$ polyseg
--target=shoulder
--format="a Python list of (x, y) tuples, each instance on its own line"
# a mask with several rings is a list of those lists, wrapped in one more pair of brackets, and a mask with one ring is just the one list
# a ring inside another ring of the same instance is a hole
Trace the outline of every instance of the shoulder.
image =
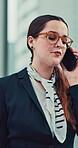
[(7, 89), (13, 86), (13, 85), (17, 84), (18, 80), (25, 76), (26, 72), (26, 68), (25, 68), (20, 71), (10, 75), (0, 78), (0, 92), (1, 90), (1, 89), (6, 88)]
[(13, 83), (15, 79), (16, 81), (17, 73), (15, 73), (1, 78), (0, 79), (0, 86), (6, 86), (7, 85), (8, 86), (13, 80)]
[(78, 85), (74, 85), (74, 86), (69, 87), (69, 92), (72, 97), (73, 98), (77, 98), (78, 101)]

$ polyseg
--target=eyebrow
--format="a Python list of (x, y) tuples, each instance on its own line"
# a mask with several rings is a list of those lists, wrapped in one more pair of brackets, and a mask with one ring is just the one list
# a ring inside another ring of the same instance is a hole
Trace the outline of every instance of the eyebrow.
[[(44, 33), (53, 32), (59, 34), (58, 32), (54, 31), (49, 31)], [(66, 35), (61, 35), (67, 37), (69, 36)]]

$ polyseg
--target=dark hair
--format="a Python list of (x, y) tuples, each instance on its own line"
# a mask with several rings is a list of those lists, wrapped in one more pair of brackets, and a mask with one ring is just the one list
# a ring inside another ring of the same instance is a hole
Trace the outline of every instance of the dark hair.
[[(46, 25), (47, 22), (52, 20), (56, 20), (61, 21), (64, 23), (65, 23), (66, 27), (67, 26), (68, 29), (68, 26), (66, 22), (64, 20), (64, 19), (58, 16), (50, 15), (41, 15), (43, 16), (39, 16), (32, 21), (29, 27), (27, 37), (28, 39), (28, 36), (32, 36), (33, 38), (37, 38), (39, 33), (43, 30)], [(27, 40), (27, 45), (32, 54), (32, 58), (31, 59), (33, 58), (33, 53), (31, 48), (29, 47), (28, 42)]]

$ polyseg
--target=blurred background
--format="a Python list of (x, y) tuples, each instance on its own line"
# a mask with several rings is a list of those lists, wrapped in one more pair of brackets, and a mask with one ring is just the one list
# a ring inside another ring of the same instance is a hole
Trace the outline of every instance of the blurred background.
[[(20, 70), (26, 66), (27, 66), (30, 61), (31, 54), (27, 48), (26, 41), (26, 36), (29, 24), (34, 18), (40, 15), (46, 14), (50, 14), (57, 15), (63, 17), (68, 24), (69, 26), (69, 36), (74, 40), (73, 47), (77, 49), (78, 49), (78, 15), (77, 17), (78, 11), (78, 0), (0, 0), (0, 77), (2, 77), (11, 74)], [(77, 148), (78, 140), (77, 136), (75, 139), (75, 141), (74, 148)]]

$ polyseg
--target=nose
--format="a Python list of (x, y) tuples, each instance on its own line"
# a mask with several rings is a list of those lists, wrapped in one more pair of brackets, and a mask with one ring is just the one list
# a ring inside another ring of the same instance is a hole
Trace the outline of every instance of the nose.
[(62, 42), (61, 36), (56, 43), (57, 46), (63, 46), (64, 44)]

